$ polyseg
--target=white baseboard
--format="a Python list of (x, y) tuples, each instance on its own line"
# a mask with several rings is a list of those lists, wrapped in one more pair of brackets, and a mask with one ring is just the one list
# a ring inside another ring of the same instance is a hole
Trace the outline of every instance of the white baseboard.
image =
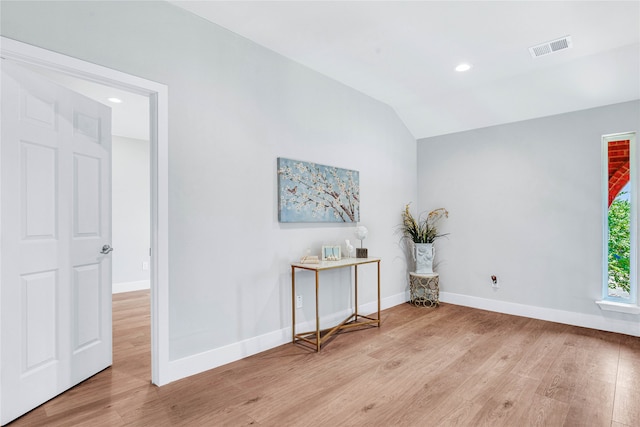
[[(167, 383), (174, 381), (212, 369), (270, 349), (291, 342), (292, 337), (291, 327), (287, 327), (272, 332), (191, 356), (169, 362), (169, 372), (167, 372)], [(409, 298), (408, 292), (398, 294), (381, 299), (381, 309), (389, 308), (406, 302)], [(351, 313), (345, 311), (320, 318), (321, 324), (330, 324), (341, 321)], [(359, 313), (368, 314), (377, 312), (377, 302), (373, 301), (358, 306)], [(296, 331), (315, 330), (315, 323), (304, 322), (296, 324)]]
[(289, 327), (269, 333), (248, 339), (219, 348), (169, 362), (168, 370), (165, 384), (193, 375), (222, 366), (227, 364), (273, 348), (291, 341), (291, 330)]
[(446, 292), (440, 292), (440, 301), (447, 303), (531, 318), (577, 326), (635, 336), (640, 336), (640, 322), (624, 314), (607, 312), (603, 312), (599, 315), (587, 314), (520, 304)]
[[(445, 292), (440, 292), (440, 301), (453, 304), (537, 319), (636, 336), (640, 336), (640, 324), (636, 321), (632, 321), (604, 315), (600, 316), (532, 306)], [(287, 327), (269, 333), (195, 355), (169, 362), (168, 382), (174, 381), (212, 369), (270, 349), (291, 342), (291, 328)], [(407, 302), (409, 298), (409, 291), (381, 299), (381, 309), (386, 309)], [(350, 314), (346, 311), (325, 316), (321, 318), (321, 324), (331, 324), (342, 320)], [(372, 301), (359, 306), (359, 312), (365, 314), (374, 313), (377, 309), (376, 301)], [(315, 330), (315, 323), (307, 321), (296, 324), (296, 330)]]
[(131, 282), (113, 283), (112, 286), (112, 294), (127, 292), (142, 290), (150, 289), (150, 280), (144, 280), (140, 281)]

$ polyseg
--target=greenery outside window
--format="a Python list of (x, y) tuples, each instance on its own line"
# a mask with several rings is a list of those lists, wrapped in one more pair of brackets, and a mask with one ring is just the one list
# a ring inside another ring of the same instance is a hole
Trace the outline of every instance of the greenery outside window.
[(605, 217), (604, 233), (603, 300), (612, 302), (635, 305), (637, 300), (637, 185), (635, 133), (626, 133), (603, 136), (604, 181), (605, 195), (603, 204)]

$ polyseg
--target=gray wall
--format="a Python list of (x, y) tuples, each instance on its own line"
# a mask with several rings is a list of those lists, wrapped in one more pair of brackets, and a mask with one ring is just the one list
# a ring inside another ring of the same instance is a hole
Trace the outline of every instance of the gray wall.
[[(603, 256), (603, 231), (602, 135), (640, 130), (640, 101), (635, 101), (605, 107), (425, 139), (418, 140), (418, 171), (419, 205), (423, 210), (444, 206), (450, 211), (450, 217), (442, 226), (451, 236), (436, 243), (442, 289), (452, 294), (597, 316), (605, 316), (594, 302), (602, 298)], [(500, 290), (492, 290), (490, 277), (493, 273), (499, 276)], [(633, 321), (636, 317), (626, 316)]]
[(142, 270), (143, 262), (149, 263), (150, 231), (150, 197), (149, 142), (141, 140), (116, 136), (112, 137), (112, 245), (115, 249), (112, 255), (113, 265), (112, 269), (113, 273), (112, 278), (114, 291), (125, 290), (132, 286), (140, 288), (143, 282), (148, 282), (150, 277), (150, 270)]
[[(1, 35), (162, 83), (169, 86), (169, 264), (170, 356), (173, 360), (254, 339), (290, 327), (290, 263), (310, 248), (318, 254), (322, 245), (353, 239), (353, 226), (319, 225), (282, 225), (277, 222), (276, 160), (279, 156), (359, 170), (361, 190), (361, 224), (370, 228), (366, 244), (371, 255), (382, 257), (382, 295), (387, 305), (403, 300), (406, 290), (406, 264), (395, 231), (404, 204), (417, 198), (415, 140), (389, 106), (383, 104), (165, 2), (1, 2)], [(348, 306), (347, 285), (351, 279), (347, 272), (329, 273), (322, 297), (323, 317)], [(312, 319), (312, 275), (301, 275), (298, 285), (306, 303), (299, 315), (302, 321)], [(359, 294), (362, 303), (375, 301), (375, 293), (370, 286)], [(375, 274), (363, 267), (361, 281), (373, 280)]]

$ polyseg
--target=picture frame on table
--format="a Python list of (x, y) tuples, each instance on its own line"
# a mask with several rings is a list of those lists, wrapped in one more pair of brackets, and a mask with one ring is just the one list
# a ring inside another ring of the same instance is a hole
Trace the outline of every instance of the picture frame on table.
[(336, 261), (341, 259), (341, 247), (339, 246), (322, 246), (322, 260), (325, 261)]

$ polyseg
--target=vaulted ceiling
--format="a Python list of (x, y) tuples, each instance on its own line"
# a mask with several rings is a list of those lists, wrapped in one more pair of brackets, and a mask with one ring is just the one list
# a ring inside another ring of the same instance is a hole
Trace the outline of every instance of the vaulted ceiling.
[[(179, 0), (172, 3), (366, 94), (391, 106), (416, 138), (426, 137), (591, 108), (640, 98), (640, 2), (634, 1), (284, 1), (191, 1)], [(530, 55), (529, 47), (571, 35), (572, 47), (535, 58)], [(462, 61), (471, 64), (472, 68), (464, 73), (453, 70)]]

